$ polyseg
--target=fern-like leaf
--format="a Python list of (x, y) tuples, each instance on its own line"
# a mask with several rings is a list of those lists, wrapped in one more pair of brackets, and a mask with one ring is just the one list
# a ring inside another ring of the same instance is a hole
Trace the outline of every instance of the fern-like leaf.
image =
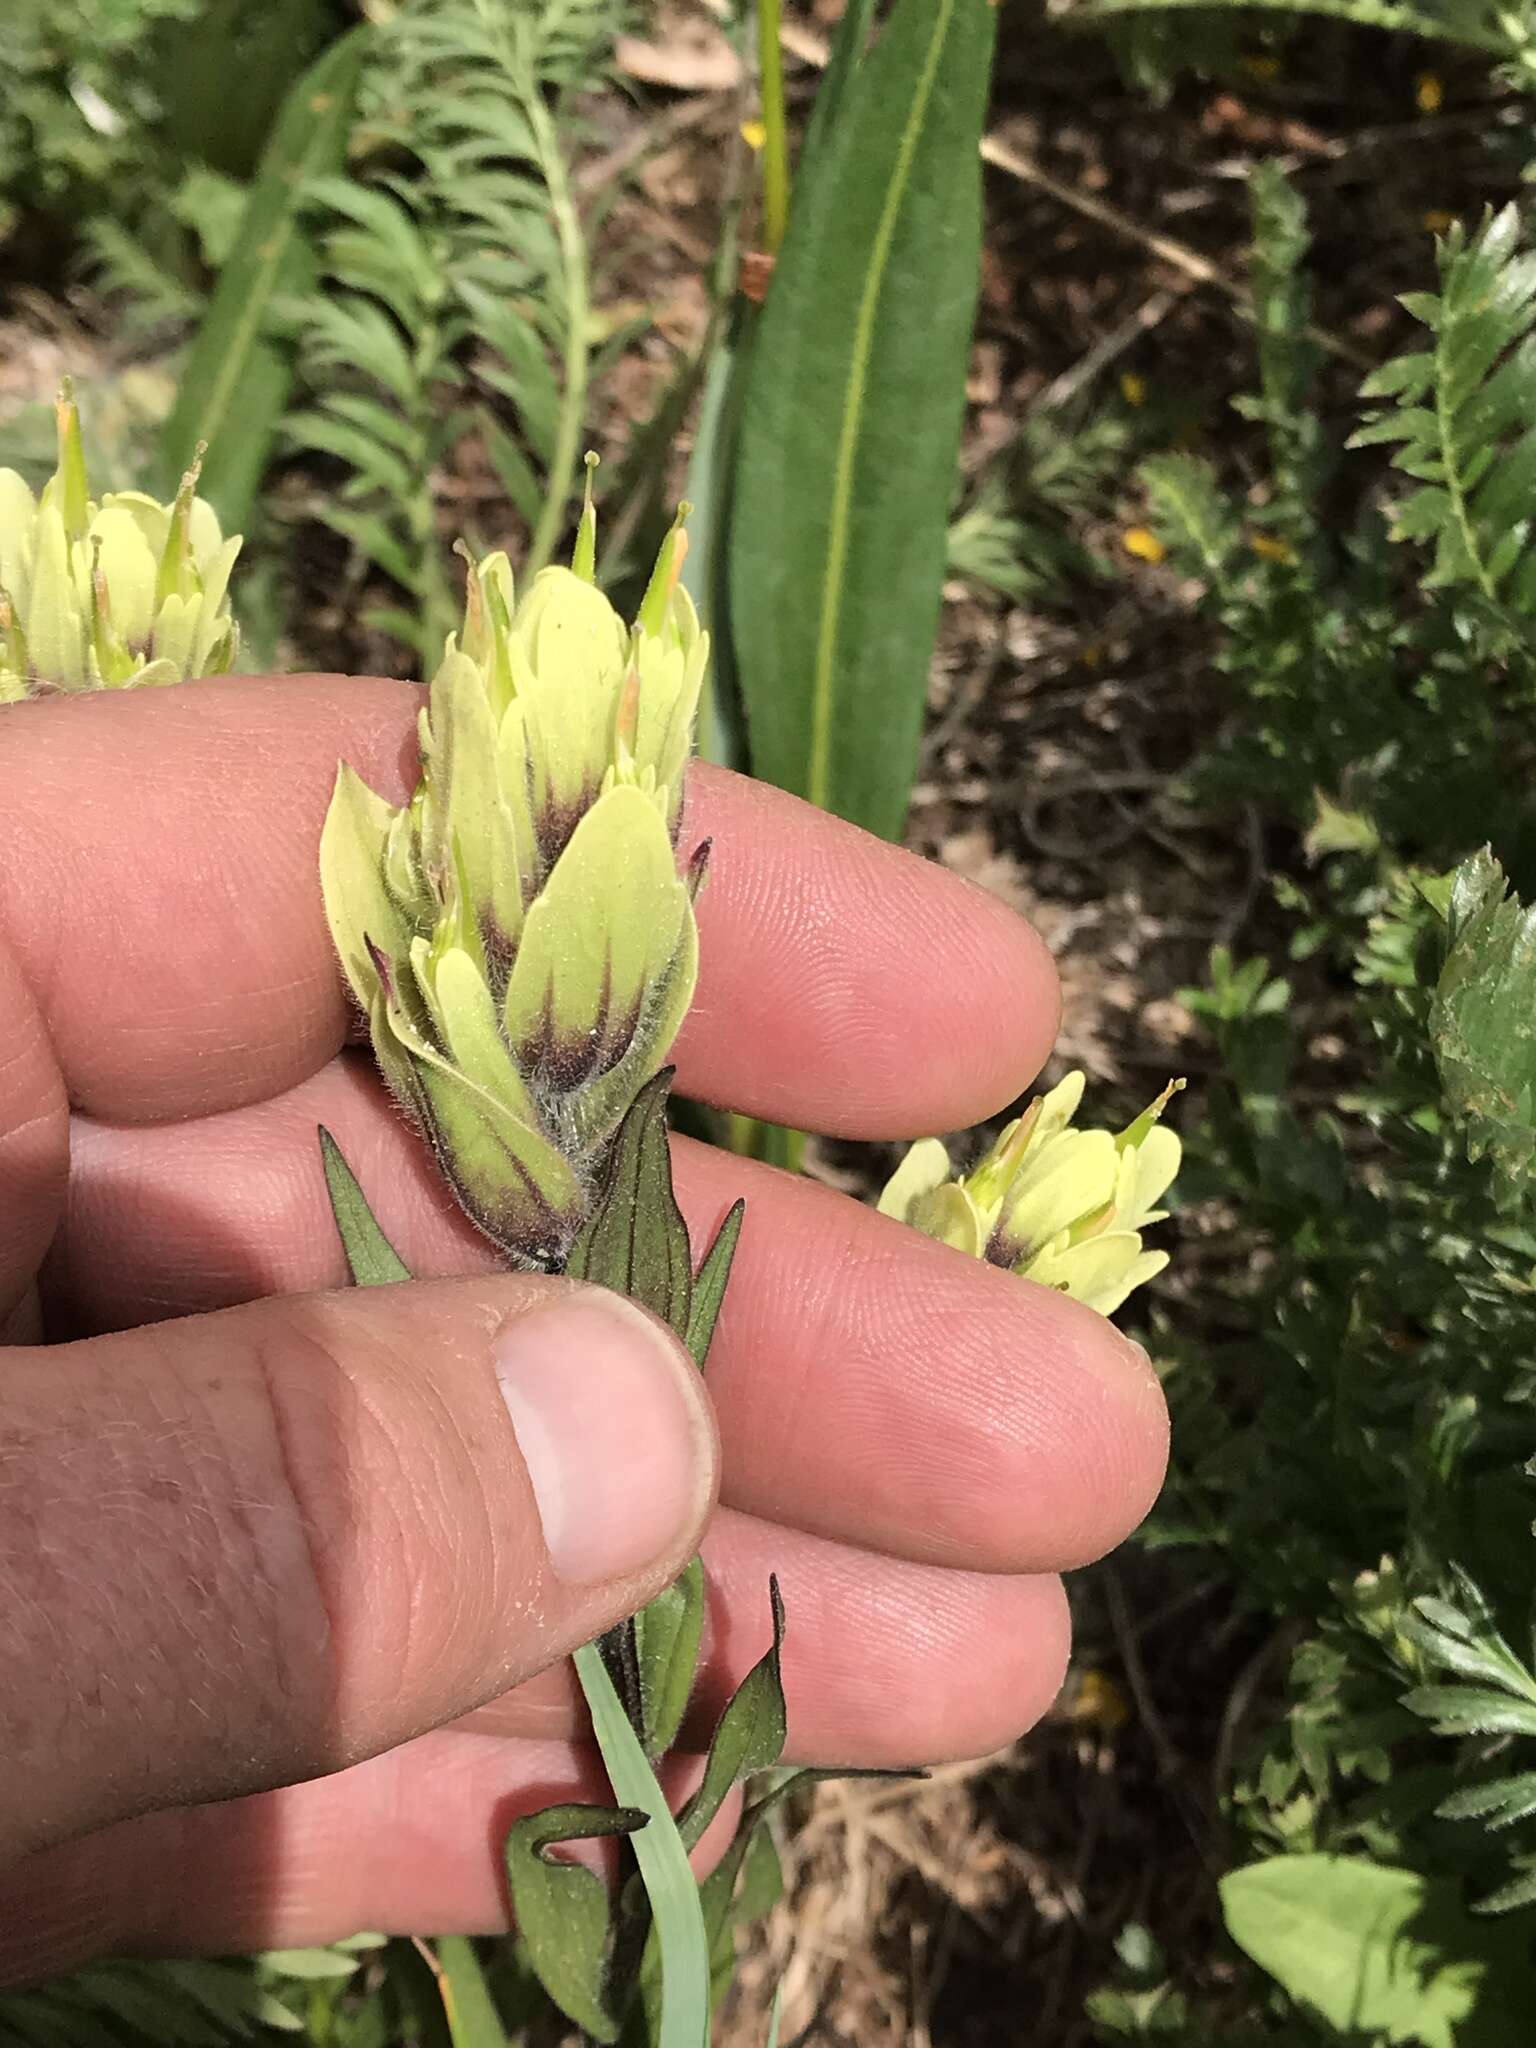
[(1520, 247), (1520, 217), (1512, 205), (1489, 219), (1470, 240), (1459, 225), (1437, 243), (1440, 292), (1406, 294), (1402, 303), (1428, 329), (1430, 346), (1399, 356), (1372, 375), (1362, 389), (1365, 399), (1387, 401), (1370, 414), (1351, 445), (1382, 443), (1395, 446), (1394, 464), (1420, 486), (1396, 512), (1395, 537), (1434, 543), (1434, 559), (1426, 587), (1467, 587), (1524, 615), (1536, 615), (1536, 549), (1532, 545), (1532, 514), (1536, 509), (1536, 253)]
[[(1452, 1567), (1455, 1598), (1420, 1598), (1401, 1627), (1429, 1664), (1460, 1679), (1462, 1683), (1419, 1686), (1407, 1694), (1402, 1704), (1426, 1721), (1437, 1735), (1474, 1739), (1468, 1760), (1484, 1764), (1516, 1737), (1536, 1738), (1536, 1674), (1500, 1632), (1488, 1602), (1467, 1573)], [(1435, 1811), (1443, 1819), (1481, 1823), (1491, 1831), (1506, 1830), (1536, 1815), (1536, 1769), (1481, 1779), (1450, 1794)], [(1527, 1855), (1512, 1858), (1517, 1875), (1478, 1904), (1482, 1913), (1504, 1913), (1536, 1902), (1536, 1867)]]

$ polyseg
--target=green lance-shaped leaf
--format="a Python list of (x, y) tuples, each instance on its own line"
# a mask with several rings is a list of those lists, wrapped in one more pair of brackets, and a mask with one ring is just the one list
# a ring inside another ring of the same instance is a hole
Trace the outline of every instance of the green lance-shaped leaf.
[(702, 1562), (695, 1557), (675, 1584), (653, 1599), (634, 1617), (635, 1649), (646, 1750), (653, 1760), (665, 1753), (677, 1736), (695, 1679), (705, 1611), (705, 1583)]
[(387, 1285), (411, 1278), (409, 1271), (379, 1226), (356, 1179), (330, 1132), (321, 1126), (319, 1134), (328, 1193), (353, 1283), (359, 1286)]
[(190, 466), (200, 445), (207, 444), (200, 486), (227, 527), (244, 523), (253, 504), (290, 388), (292, 371), (288, 352), (270, 331), (274, 303), (285, 294), (302, 294), (313, 284), (314, 264), (302, 216), (310, 179), (342, 169), (360, 73), (371, 45), (371, 31), (360, 27), (339, 39), (291, 87), (258, 170), (233, 251), (224, 266), (181, 376), (178, 400), (162, 431), (159, 455), (165, 489)]
[(782, 1751), (788, 1727), (781, 1673), (781, 1656), (785, 1622), (784, 1609), (776, 1578), (770, 1580), (773, 1637), (769, 1650), (744, 1679), (723, 1712), (710, 1746), (703, 1780), (678, 1819), (679, 1832), (690, 1850), (697, 1845), (734, 1785), (752, 1773), (772, 1768)]
[(690, 1354), (702, 1371), (705, 1366), (727, 1286), (745, 1215), (745, 1202), (739, 1199), (728, 1213), (695, 1276), (685, 1339)]
[(844, 84), (840, 112), (797, 185), (793, 216), (756, 336), (743, 417), (732, 524), (731, 623), (754, 772), (891, 838), (900, 834), (909, 798), (939, 608), (980, 258), (980, 176), (978, 154), (997, 16), (987, 0), (900, 0), (877, 43)]
[(618, 1133), (604, 1190), (591, 1216), (574, 1241), (566, 1268), (570, 1276), (603, 1285), (644, 1304), (682, 1336), (688, 1329), (693, 1284), (687, 1230), (673, 1191), (665, 1110), (673, 1070), (664, 1068), (639, 1092)]
[(514, 1822), (505, 1841), (505, 1855), (514, 1914), (529, 1957), (546, 1990), (562, 2011), (596, 2041), (609, 2044), (618, 2038), (620, 2019), (609, 2009), (605, 1982), (611, 1934), (611, 1894), (603, 1879), (585, 1866), (549, 1854), (554, 1847), (569, 1842), (631, 1835), (647, 1826), (648, 1814), (638, 1807), (605, 1808), (581, 1803), (554, 1806)]
[(1536, 1156), (1536, 909), (1526, 909), (1509, 891), (1502, 868), (1485, 849), (1463, 864), (1456, 874), (1448, 914), (1448, 949), (1430, 1009), (1430, 1033), (1445, 1095), (1464, 1122), (1470, 1156), (1491, 1158), (1500, 1199), (1510, 1205), (1529, 1195)]

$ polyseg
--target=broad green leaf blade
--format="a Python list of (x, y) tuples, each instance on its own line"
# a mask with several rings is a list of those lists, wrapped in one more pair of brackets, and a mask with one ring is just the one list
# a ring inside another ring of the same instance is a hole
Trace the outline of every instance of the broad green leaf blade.
[(899, 836), (909, 801), (940, 601), (980, 258), (979, 154), (997, 10), (985, 0), (900, 0), (877, 43), (845, 85), (840, 116), (797, 185), (792, 222), (759, 324), (744, 405), (730, 549), (732, 633), (755, 773), (888, 837)]
[(665, 1107), (673, 1070), (665, 1068), (641, 1089), (618, 1131), (604, 1193), (574, 1242), (565, 1270), (573, 1277), (606, 1287), (643, 1303), (681, 1335), (688, 1331), (693, 1284), (687, 1230), (673, 1192)]
[(251, 510), (291, 385), (290, 355), (269, 333), (274, 302), (283, 295), (304, 293), (314, 282), (314, 265), (302, 218), (308, 180), (342, 169), (360, 72), (371, 45), (371, 31), (360, 26), (338, 40), (292, 85), (261, 162), (234, 249), (223, 268), (182, 373), (178, 399), (162, 431), (159, 454), (160, 483), (167, 496), (206, 442), (200, 490), (218, 512), (226, 530), (243, 526)]
[(1422, 2048), (1461, 2048), (1504, 2039), (1494, 2009), (1505, 2010), (1505, 1986), (1520, 1979), (1510, 1968), (1521, 1949), (1470, 1917), (1459, 1905), (1455, 1883), (1433, 1883), (1412, 1871), (1381, 1866), (1363, 1858), (1311, 1854), (1278, 1857), (1229, 1874), (1219, 1885), (1227, 1927), (1234, 1940), (1291, 1995), (1351, 2038), (1422, 2044)]
[(700, 1369), (704, 1368), (729, 1279), (732, 1264), (745, 1216), (745, 1202), (738, 1199), (723, 1222), (694, 1279), (685, 1339), (690, 1354)]
[(391, 1284), (411, 1278), (409, 1271), (379, 1227), (357, 1181), (330, 1132), (321, 1125), (319, 1133), (326, 1182), (338, 1230), (354, 1284), (364, 1286)]
[(691, 1694), (695, 1677), (705, 1610), (705, 1583), (702, 1563), (696, 1557), (674, 1585), (652, 1600), (634, 1617), (635, 1645), (646, 1752), (654, 1759), (665, 1753), (675, 1739)]
[(646, 1814), (646, 1823), (631, 1839), (651, 1908), (662, 1978), (661, 2013), (655, 2048), (708, 2048), (711, 2008), (709, 1951), (699, 1894), (681, 1835), (641, 1744), (625, 1715), (598, 1648), (589, 1643), (573, 1656), (615, 1796)]
[(1507, 1206), (1529, 1197), (1536, 1158), (1536, 909), (1526, 909), (1511, 895), (1502, 869), (1486, 850), (1465, 861), (1455, 876), (1448, 916), (1448, 951), (1430, 1008), (1430, 1034), (1446, 1096), (1465, 1123), (1469, 1155), (1491, 1158), (1498, 1193)]
[(434, 1946), (440, 1970), (439, 1987), (454, 2048), (506, 2048), (507, 2034), (498, 2015), (472, 1942), (462, 1937), (441, 1937)]
[(781, 1755), (788, 1728), (780, 1667), (785, 1618), (777, 1581), (770, 1579), (773, 1637), (770, 1649), (745, 1678), (723, 1712), (710, 1747), (703, 1780), (679, 1818), (678, 1829), (689, 1850), (696, 1846), (734, 1785), (749, 1774), (770, 1768)]
[(514, 1913), (527, 1954), (547, 1992), (563, 2012), (597, 2042), (610, 2043), (618, 2038), (619, 2021), (607, 2006), (605, 1979), (610, 1944), (611, 1898), (604, 1880), (584, 1866), (551, 1856), (548, 1850), (560, 1843), (633, 1834), (646, 1827), (648, 1815), (639, 1805), (615, 1809), (579, 1804), (554, 1806), (515, 1822), (505, 1841), (505, 1856)]

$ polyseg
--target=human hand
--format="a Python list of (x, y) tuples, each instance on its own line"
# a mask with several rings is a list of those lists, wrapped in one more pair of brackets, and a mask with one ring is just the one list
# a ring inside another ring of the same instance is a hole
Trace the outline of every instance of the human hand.
[[(397, 799), (409, 783), (417, 693), (406, 685), (295, 677), (21, 705), (0, 720), (9, 830), (0, 862), (0, 1299), (16, 1342), (0, 1377), (0, 1845), (0, 1976), (43, 1975), (105, 1950), (291, 1946), (367, 1927), (470, 1931), (501, 1923), (500, 1839), (512, 1817), (555, 1798), (604, 1796), (560, 1656), (665, 1584), (695, 1547), (716, 1486), (715, 1434), (694, 1373), (659, 1329), (566, 1283), (499, 1273), (358, 1053), (342, 1050), (348, 1023), (315, 882), (315, 847), (338, 757)], [(1066, 1659), (1065, 1601), (1052, 1573), (1095, 1556), (1133, 1528), (1160, 1483), (1166, 1438), (1161, 1398), (1145, 1361), (1095, 1314), (938, 1246), (822, 1188), (680, 1141), (678, 1187), (697, 1245), (743, 1193), (748, 1221), (710, 1366), (722, 1499), (704, 1541), (713, 1601), (696, 1737), (765, 1644), (769, 1571), (785, 1588), (791, 1755), (868, 1766), (980, 1753), (1007, 1740), (1049, 1704)], [(685, 840), (714, 836), (699, 996), (677, 1051), (680, 1091), (778, 1121), (866, 1139), (956, 1128), (994, 1112), (1028, 1085), (1056, 1028), (1055, 976), (1033, 935), (980, 892), (767, 789), (700, 767), (691, 780)], [(314, 1136), (331, 1128), (419, 1282), (400, 1291), (344, 1292)], [(581, 1455), (560, 1457), (560, 1390), (575, 1391)], [(493, 1351), (506, 1337), (520, 1436), (498, 1399)]]

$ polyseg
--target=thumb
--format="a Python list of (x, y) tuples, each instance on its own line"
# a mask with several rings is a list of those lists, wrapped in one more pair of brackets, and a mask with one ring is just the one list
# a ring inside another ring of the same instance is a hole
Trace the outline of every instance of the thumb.
[(672, 1334), (633, 1303), (565, 1280), (506, 1276), (281, 1299), (73, 1344), (0, 1353), (0, 1683), (0, 1860), (149, 1807), (230, 1796), (333, 1771), (482, 1704), (614, 1623), (670, 1582), (694, 1551), (716, 1487), (718, 1448), (701, 1379)]

